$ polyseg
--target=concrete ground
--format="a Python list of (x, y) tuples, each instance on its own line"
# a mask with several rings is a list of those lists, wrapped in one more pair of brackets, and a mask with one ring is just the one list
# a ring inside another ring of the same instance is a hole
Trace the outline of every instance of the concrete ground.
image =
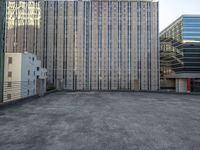
[(95, 92), (87, 93), (75, 93), (60, 92), (53, 93), (44, 97), (0, 108), (0, 150), (200, 150), (200, 96), (190, 95), (182, 95), (147, 93), (115, 93), (109, 92), (101, 93)]

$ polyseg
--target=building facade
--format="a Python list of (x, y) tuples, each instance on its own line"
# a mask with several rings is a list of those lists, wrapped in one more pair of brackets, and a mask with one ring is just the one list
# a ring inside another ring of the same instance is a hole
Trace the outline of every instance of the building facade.
[(5, 25), (5, 21), (6, 9), (6, 0), (1, 0), (0, 3), (0, 11), (1, 9), (0, 18), (0, 52), (3, 52), (4, 43), (4, 39), (5, 35), (4, 36), (5, 30), (4, 29)]
[(70, 90), (150, 90), (154, 91), (159, 89), (159, 43), (158, 10), (158, 3), (154, 0), (73, 0), (71, 1), (65, 0), (7, 0), (7, 15), (5, 52), (19, 52), (28, 51), (37, 55), (42, 62), (43, 67), (47, 68), (48, 72), (48, 85), (53, 84), (58, 88), (62, 88)]
[(160, 36), (161, 40), (161, 87), (166, 88), (176, 88), (176, 92), (181, 92), (200, 91), (200, 15), (183, 15), (161, 32)]
[(6, 0), (1, 0), (0, 3), (0, 11), (1, 9), (0, 18), (0, 104), (3, 100), (3, 82), (4, 76), (3, 78), (4, 72), (3, 74), (4, 67), (3, 69), (4, 65), (4, 40), (5, 34), (4, 36), (5, 31), (4, 33), (5, 29), (4, 31), (5, 24), (3, 23), (5, 23), (6, 5)]
[[(4, 94), (3, 102), (9, 101), (13, 100), (27, 97), (39, 94), (40, 91), (37, 92), (37, 88), (38, 89), (42, 90), (42, 92), (45, 92), (46, 88), (46, 84), (47, 70), (43, 68), (41, 68), (41, 63), (37, 58), (36, 56), (30, 53), (24, 52), (26, 53), (5, 53), (4, 78), (4, 88), (3, 96)], [(39, 86), (37, 85), (39, 82)]]

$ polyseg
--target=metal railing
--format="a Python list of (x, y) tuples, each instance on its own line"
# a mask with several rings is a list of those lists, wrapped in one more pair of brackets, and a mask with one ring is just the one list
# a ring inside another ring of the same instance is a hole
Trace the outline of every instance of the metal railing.
[(32, 81), (28, 82), (29, 81), (12, 81), (10, 82), (6, 82), (0, 83), (3, 86), (0, 86), (0, 93), (1, 91), (0, 95), (2, 95), (2, 100), (1, 98), (0, 103), (3, 102), (5, 102), (19, 99), (27, 97), (36, 95), (36, 82)]

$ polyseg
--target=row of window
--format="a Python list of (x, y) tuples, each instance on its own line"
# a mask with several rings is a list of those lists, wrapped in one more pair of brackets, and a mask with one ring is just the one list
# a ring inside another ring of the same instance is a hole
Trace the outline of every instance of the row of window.
[[(8, 64), (12, 64), (13, 62), (13, 57), (8, 57)], [(29, 59), (31, 59), (34, 63), (35, 59), (34, 57), (33, 57), (29, 57)], [(38, 71), (39, 71), (39, 70), (38, 69)]]
[[(11, 100), (12, 98), (12, 94), (8, 93), (10, 94), (7, 94), (7, 100)], [(26, 94), (28, 96), (30, 96), (30, 91), (31, 90), (27, 89)], [(33, 95), (35, 93), (35, 89), (33, 89)], [(14, 97), (15, 99), (17, 98), (15, 97)], [(17, 93), (20, 94), (22, 93)], [(24, 93), (24, 92), (23, 91), (23, 93)]]

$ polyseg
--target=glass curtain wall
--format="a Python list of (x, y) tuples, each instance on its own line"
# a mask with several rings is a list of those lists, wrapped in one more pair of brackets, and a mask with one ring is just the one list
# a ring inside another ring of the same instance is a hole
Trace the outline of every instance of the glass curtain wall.
[(6, 4), (6, 0), (1, 0), (0, 3), (0, 103), (3, 102), (3, 83), (4, 75), (3, 77), (4, 73), (4, 35), (5, 31), (4, 33), (5, 17), (5, 12)]
[[(168, 78), (168, 79), (172, 78), (176, 80), (172, 77), (178, 74), (190, 74), (192, 75), (200, 73), (200, 16), (198, 15), (183, 15), (174, 22), (171, 25), (161, 32), (160, 36), (161, 44), (161, 80)], [(200, 89), (199, 79), (193, 78), (192, 80), (192, 84), (194, 88), (192, 86), (193, 92), (196, 88), (196, 90)]]

